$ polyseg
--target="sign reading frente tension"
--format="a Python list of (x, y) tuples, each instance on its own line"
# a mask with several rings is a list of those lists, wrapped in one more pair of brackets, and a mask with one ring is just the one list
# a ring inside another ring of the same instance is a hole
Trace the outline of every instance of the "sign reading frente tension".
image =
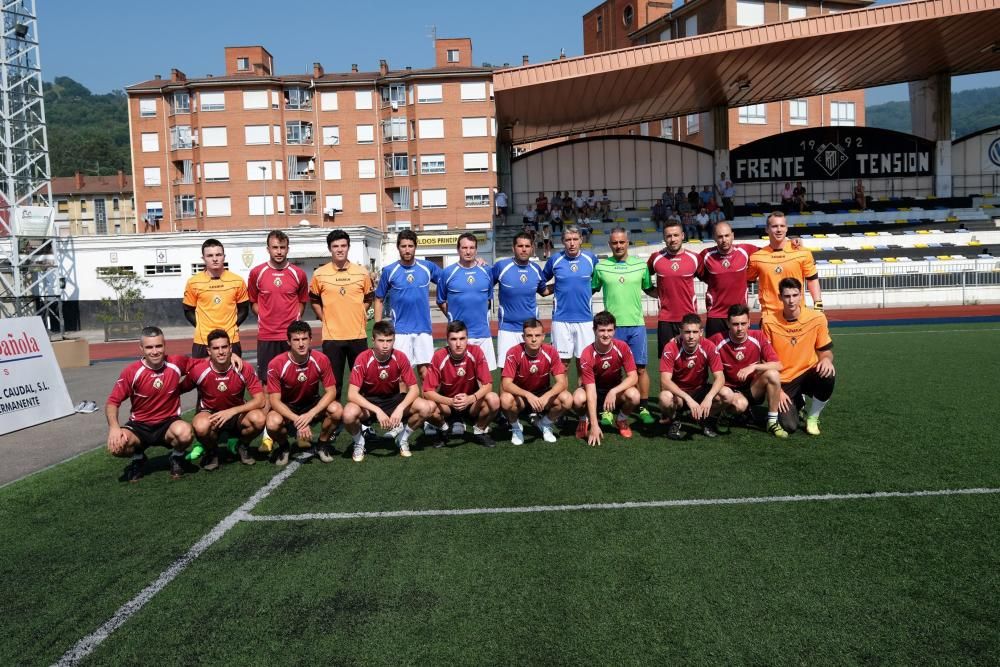
[(743, 145), (730, 151), (730, 178), (735, 183), (775, 181), (805, 181), (932, 176), (934, 167), (934, 143), (924, 138), (888, 130), (866, 127), (816, 127), (778, 134)]

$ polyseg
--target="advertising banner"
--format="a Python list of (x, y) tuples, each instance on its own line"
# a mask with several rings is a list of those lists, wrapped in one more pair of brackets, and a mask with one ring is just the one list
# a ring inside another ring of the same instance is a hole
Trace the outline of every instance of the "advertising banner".
[(0, 435), (72, 414), (74, 410), (60, 369), (56, 359), (41, 317), (0, 318)]

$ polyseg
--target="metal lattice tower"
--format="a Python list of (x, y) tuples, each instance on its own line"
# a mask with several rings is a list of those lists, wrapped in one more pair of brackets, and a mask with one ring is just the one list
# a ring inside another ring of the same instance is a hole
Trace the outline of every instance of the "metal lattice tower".
[(0, 184), (0, 316), (41, 315), (49, 319), (49, 325), (64, 332), (61, 296), (64, 272), (60, 240), (53, 235), (49, 162), (35, 0), (1, 0), (2, 30), (0, 34)]

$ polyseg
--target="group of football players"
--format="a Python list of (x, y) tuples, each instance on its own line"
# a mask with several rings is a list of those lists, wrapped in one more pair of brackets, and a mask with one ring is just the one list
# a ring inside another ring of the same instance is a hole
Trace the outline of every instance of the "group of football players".
[[(398, 260), (383, 268), (376, 285), (367, 269), (348, 260), (350, 237), (340, 229), (326, 236), (332, 261), (316, 269), (311, 279), (289, 260), (289, 237), (278, 230), (267, 235), (268, 261), (253, 268), (247, 281), (225, 267), (225, 251), (219, 240), (207, 239), (202, 247), (205, 268), (187, 282), (182, 306), (195, 331), (190, 355), (168, 355), (162, 330), (146, 327), (140, 339), (141, 359), (124, 368), (106, 404), (109, 452), (130, 459), (124, 477), (131, 482), (143, 478), (148, 446), (168, 446), (171, 476), (182, 477), (195, 448), (206, 471), (218, 468), (228, 450), (248, 466), (264, 455), (277, 465), (287, 465), (292, 454), (329, 463), (336, 458), (332, 442), (343, 428), (351, 436), (350, 457), (363, 462), (376, 424), (404, 458), (411, 456), (410, 437), (420, 428), (438, 447), (467, 432), (478, 445), (495, 447), (490, 428), (505, 421), (513, 446), (526, 442), (522, 418), (531, 421), (545, 442), (555, 442), (560, 425), (573, 412), (577, 417), (576, 436), (593, 446), (600, 445), (607, 427), (630, 439), (632, 418), (673, 440), (686, 438), (685, 419), (707, 437), (718, 436), (721, 422), (754, 424), (754, 406), (761, 406), (759, 425), (774, 437), (786, 438), (804, 422), (807, 434), (820, 435), (819, 418), (834, 389), (833, 352), (812, 253), (787, 239), (785, 216), (777, 211), (767, 219), (767, 245), (735, 243), (732, 227), (724, 221), (714, 226), (715, 245), (697, 254), (685, 248), (682, 226), (668, 223), (663, 230), (664, 246), (644, 261), (631, 255), (627, 230), (617, 227), (609, 233), (610, 256), (600, 260), (583, 246), (580, 230), (571, 224), (563, 230), (563, 249), (540, 266), (533, 261), (530, 235), (515, 236), (511, 257), (490, 266), (479, 257), (477, 236), (463, 232), (457, 241), (458, 261), (444, 269), (416, 256), (417, 234), (408, 230), (397, 233)], [(644, 293), (658, 299), (657, 346), (660, 374), (659, 421), (650, 409)], [(257, 316), (256, 372), (243, 358), (238, 328), (252, 310)], [(448, 319), (445, 344), (435, 351), (429, 294)], [(537, 296), (555, 294), (549, 344), (538, 314)], [(760, 330), (751, 328), (747, 286), (756, 281), (762, 317)], [(308, 303), (322, 325), (322, 349), (312, 349), (312, 327), (302, 317)], [(181, 419), (181, 393), (197, 390), (197, 411), (191, 423)], [(707, 283), (707, 324), (697, 313), (694, 280)], [(118, 408), (127, 398), (132, 406), (129, 420), (121, 425)], [(566, 369), (576, 360), (579, 386), (571, 389)], [(490, 305), (497, 299), (496, 347), (490, 325)], [(375, 318), (369, 343), (365, 325), (372, 305)], [(604, 310), (593, 314), (594, 294), (602, 293)], [(502, 367), (499, 391), (494, 391), (493, 370)], [(260, 436), (257, 455), (249, 445)], [(814, 307), (803, 303), (806, 289)]]

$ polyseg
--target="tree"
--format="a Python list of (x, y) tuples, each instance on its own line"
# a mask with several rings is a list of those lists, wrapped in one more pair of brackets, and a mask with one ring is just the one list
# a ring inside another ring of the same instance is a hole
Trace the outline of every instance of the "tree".
[(115, 267), (106, 271), (99, 279), (107, 285), (116, 294), (114, 298), (105, 297), (101, 299), (100, 311), (97, 316), (99, 320), (107, 324), (114, 322), (124, 322), (141, 320), (145, 313), (138, 307), (144, 299), (142, 288), (150, 285), (149, 281), (139, 276), (130, 269)]

